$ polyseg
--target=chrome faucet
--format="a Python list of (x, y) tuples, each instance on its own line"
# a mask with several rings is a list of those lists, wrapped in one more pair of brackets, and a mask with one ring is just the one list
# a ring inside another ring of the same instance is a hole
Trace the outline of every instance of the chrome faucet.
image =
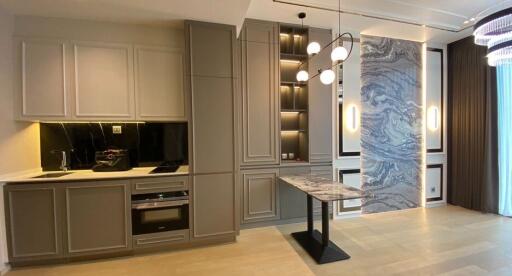
[(66, 151), (61, 151), (62, 156), (60, 169), (63, 171), (68, 171), (67, 160), (67, 158)]

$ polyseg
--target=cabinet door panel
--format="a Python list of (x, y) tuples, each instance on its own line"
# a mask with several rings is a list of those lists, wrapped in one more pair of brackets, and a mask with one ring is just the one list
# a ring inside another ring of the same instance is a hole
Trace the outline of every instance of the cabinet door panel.
[(277, 39), (278, 31), (279, 27), (278, 23), (274, 22), (256, 20), (252, 19), (245, 19), (244, 26), (242, 30), (241, 36), (241, 40), (246, 41), (258, 42), (270, 44), (276, 44), (278, 40)]
[(74, 45), (74, 76), (75, 116), (79, 118), (111, 118), (115, 119), (123, 118), (127, 119), (134, 118), (133, 65), (133, 51), (131, 46), (122, 44), (93, 43), (85, 42), (76, 42)]
[(185, 107), (185, 98), (183, 84), (183, 55), (181, 49), (163, 48), (140, 46), (135, 49), (135, 66), (137, 105), (137, 119), (160, 120), (186, 120)]
[(58, 195), (57, 190), (54, 186), (43, 184), (41, 185), (33, 184), (29, 187), (6, 187), (6, 213), (9, 256), (11, 262), (35, 259), (39, 260), (58, 257), (62, 256), (61, 232), (60, 223), (60, 217), (58, 206)]
[(243, 222), (249, 222), (269, 220), (279, 219), (279, 190), (277, 186), (278, 169), (270, 169), (268, 170), (256, 170), (242, 171), (243, 216), (242, 219)]
[(66, 187), (67, 232), (68, 252), (72, 255), (90, 254), (115, 251), (121, 251), (131, 248), (131, 223), (128, 182), (122, 181), (112, 181), (108, 182), (84, 183), (75, 183)]
[(194, 176), (193, 187), (193, 238), (201, 238), (234, 234), (236, 229), (235, 222), (235, 197), (236, 191), (234, 183), (233, 174), (222, 174), (200, 175)]
[[(310, 144), (310, 162), (327, 162), (332, 161), (332, 150), (333, 110), (333, 85), (325, 85), (320, 82), (320, 78), (314, 78), (309, 81), (309, 122)], [(314, 58), (309, 65), (310, 75), (315, 75), (318, 68), (324, 68), (332, 66), (329, 51), (324, 51)], [(328, 44), (331, 40), (331, 32), (327, 30), (310, 28), (309, 36), (311, 41), (316, 41), (323, 45)]]
[[(306, 217), (307, 213), (307, 201), (305, 193), (295, 188), (288, 184), (280, 182), (279, 185), (279, 189), (280, 207), (281, 219), (285, 219), (300, 218)], [(300, 174), (306, 174), (311, 172), (310, 167), (298, 167), (296, 168), (281, 168), (279, 174), (281, 176), (286, 176)]]
[(228, 78), (235, 77), (234, 72), (234, 59), (236, 30), (234, 26), (199, 22), (190, 22), (187, 26), (186, 33), (187, 33), (190, 52), (190, 74), (197, 76), (207, 76), (224, 77)]
[(278, 95), (278, 48), (277, 44), (272, 44), (255, 42), (241, 41), (242, 92), (242, 140), (243, 154), (242, 165), (267, 164), (277, 164), (279, 161), (279, 150), (278, 121), (279, 116)]
[(20, 79), (19, 86), (21, 90), (17, 97), (20, 97), (21, 117), (37, 119), (40, 118), (62, 118), (66, 117), (68, 113), (66, 107), (67, 88), (66, 71), (66, 61), (65, 46), (64, 42), (56, 40), (48, 40), (20, 39), (17, 45), (21, 48), (19, 60), (18, 72)]
[(233, 101), (233, 79), (228, 78), (200, 77), (192, 76), (193, 90), (193, 153), (194, 173), (201, 173), (226, 172), (232, 172), (234, 163), (234, 134)]

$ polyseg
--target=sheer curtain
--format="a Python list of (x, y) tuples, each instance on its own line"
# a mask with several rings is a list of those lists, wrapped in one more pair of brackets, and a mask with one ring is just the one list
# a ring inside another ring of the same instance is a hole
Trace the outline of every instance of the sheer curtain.
[(498, 108), (498, 146), (499, 150), (498, 154), (499, 158), (499, 214), (506, 216), (512, 216), (512, 64), (498, 66), (497, 71)]

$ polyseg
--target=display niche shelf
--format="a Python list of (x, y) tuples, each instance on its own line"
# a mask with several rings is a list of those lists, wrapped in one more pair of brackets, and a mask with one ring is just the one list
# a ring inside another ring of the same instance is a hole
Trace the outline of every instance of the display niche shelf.
[(307, 59), (306, 47), (308, 42), (308, 29), (295, 26), (280, 25), (280, 103), (281, 139), (281, 163), (301, 163), (308, 162), (309, 150), (308, 121), (308, 87), (307, 83), (297, 82), (296, 75), (300, 68), (308, 71), (307, 65), (302, 65)]

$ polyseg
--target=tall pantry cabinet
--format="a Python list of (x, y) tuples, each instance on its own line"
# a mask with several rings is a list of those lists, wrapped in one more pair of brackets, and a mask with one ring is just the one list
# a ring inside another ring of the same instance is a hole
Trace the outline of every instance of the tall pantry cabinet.
[(192, 179), (192, 224), (192, 238), (196, 240), (206, 240), (214, 238), (234, 238), (238, 227), (237, 205), (238, 199), (235, 181), (235, 124), (234, 111), (235, 85), (237, 81), (237, 74), (235, 73), (236, 31), (234, 26), (192, 21), (186, 21), (185, 26), (186, 52), (186, 87), (191, 91), (192, 105), (191, 143), (192, 161), (191, 165)]

